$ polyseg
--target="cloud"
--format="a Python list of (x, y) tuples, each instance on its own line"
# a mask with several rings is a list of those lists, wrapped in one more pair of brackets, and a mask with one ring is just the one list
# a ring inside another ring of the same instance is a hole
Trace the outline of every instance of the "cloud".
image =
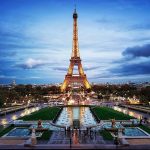
[(149, 30), (150, 28), (150, 24), (148, 23), (144, 24), (140, 23), (142, 24), (135, 24), (129, 27), (129, 29), (134, 30)]
[(121, 76), (128, 76), (141, 75), (145, 75), (150, 74), (150, 44), (146, 44), (141, 46), (136, 46), (127, 48), (122, 52), (123, 58), (121, 60), (113, 62), (117, 64), (117, 67), (112, 68), (108, 71), (114, 75)]
[(54, 67), (53, 70), (60, 71), (64, 71), (65, 72), (69, 69), (66, 67)]
[(47, 64), (47, 63), (39, 59), (35, 60), (37, 59), (35, 59), (31, 58), (27, 59), (25, 63), (15, 65), (17, 66), (24, 69), (28, 69), (39, 68), (37, 67), (42, 66), (46, 64)]
[[(53, 70), (62, 71), (67, 72), (69, 67), (70, 66), (66, 67), (54, 67)], [(94, 70), (98, 68), (99, 68), (99, 66), (95, 66), (93, 67), (85, 67), (83, 68), (85, 72), (86, 71)], [(74, 70), (77, 70), (76, 66), (75, 68), (74, 66)]]
[(124, 63), (119, 66), (116, 68), (111, 70), (111, 74), (112, 73), (118, 76), (124, 76), (139, 75), (150, 74), (150, 60), (146, 62), (144, 62), (140, 63), (142, 62), (132, 64), (128, 64)]
[(147, 45), (140, 46), (130, 47), (126, 49), (125, 48), (125, 52), (124, 50), (122, 54), (124, 56), (139, 57), (149, 57), (150, 55), (150, 44), (145, 44)]

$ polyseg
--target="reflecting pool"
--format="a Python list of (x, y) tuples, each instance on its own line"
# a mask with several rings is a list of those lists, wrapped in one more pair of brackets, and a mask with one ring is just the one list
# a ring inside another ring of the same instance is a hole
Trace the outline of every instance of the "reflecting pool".
[(148, 134), (147, 134), (137, 127), (126, 127), (123, 133), (124, 136), (148, 136)]
[[(29, 128), (23, 127), (17, 127), (15, 128), (10, 131), (5, 135), (3, 136), (12, 137), (30, 137), (32, 133), (30, 129), (29, 131)], [(42, 132), (35, 132), (36, 137), (38, 137), (42, 135)]]
[[(108, 129), (112, 128), (112, 123), (110, 122), (106, 122), (108, 123), (104, 123), (103, 128), (107, 128)], [(115, 128), (125, 128), (118, 122), (117, 122), (114, 127)]]
[(31, 135), (30, 134), (30, 130), (27, 128), (15, 128), (11, 130), (6, 136), (16, 136), (23, 137)]
[(78, 119), (80, 121), (80, 125), (81, 127), (84, 126), (96, 125), (97, 124), (89, 108), (90, 107), (64, 107), (59, 117), (56, 122), (57, 125), (70, 126), (73, 124), (73, 120)]

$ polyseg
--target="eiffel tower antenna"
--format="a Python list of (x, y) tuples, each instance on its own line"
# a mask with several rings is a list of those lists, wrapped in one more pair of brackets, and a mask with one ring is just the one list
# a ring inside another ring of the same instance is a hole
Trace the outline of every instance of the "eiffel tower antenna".
[(74, 0), (74, 9), (76, 12), (76, 0)]

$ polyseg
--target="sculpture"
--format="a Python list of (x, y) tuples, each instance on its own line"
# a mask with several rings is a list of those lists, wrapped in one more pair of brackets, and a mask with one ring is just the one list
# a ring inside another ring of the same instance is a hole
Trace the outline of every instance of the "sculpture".
[(42, 128), (42, 121), (40, 119), (38, 122), (38, 128)]
[(37, 143), (35, 132), (35, 129), (33, 127), (32, 129), (31, 142), (32, 145), (36, 145)]
[(112, 128), (114, 128), (116, 123), (114, 118), (113, 120), (112, 118), (111, 122), (112, 124)]

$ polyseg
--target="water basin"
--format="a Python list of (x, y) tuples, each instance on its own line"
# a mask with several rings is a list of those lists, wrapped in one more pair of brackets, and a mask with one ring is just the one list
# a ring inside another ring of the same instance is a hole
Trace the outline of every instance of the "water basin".
[(140, 128), (136, 127), (126, 127), (123, 133), (123, 136), (133, 136), (131, 137), (140, 136), (149, 136), (149, 134), (141, 130)]
[(11, 130), (6, 136), (14, 136), (25, 137), (30, 135), (30, 130), (27, 128), (15, 128)]
[[(5, 135), (3, 136), (12, 137), (31, 137), (31, 133), (32, 134), (30, 130), (28, 129), (30, 128), (15, 127), (17, 128), (15, 128), (10, 131)], [(35, 133), (36, 137), (40, 137), (42, 134), (42, 132), (37, 132)]]
[[(55, 131), (63, 131), (65, 129), (57, 127), (52, 125), (49, 123), (42, 123), (42, 126), (43, 128)], [(35, 128), (37, 128), (38, 125), (36, 124), (34, 124), (30, 126), (30, 129)]]
[[(109, 129), (112, 128), (112, 123), (110, 122), (106, 122), (108, 123), (104, 123), (103, 128)], [(115, 128), (125, 128), (118, 122), (117, 121), (114, 127)]]

